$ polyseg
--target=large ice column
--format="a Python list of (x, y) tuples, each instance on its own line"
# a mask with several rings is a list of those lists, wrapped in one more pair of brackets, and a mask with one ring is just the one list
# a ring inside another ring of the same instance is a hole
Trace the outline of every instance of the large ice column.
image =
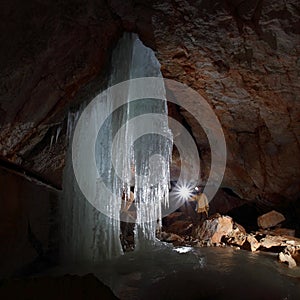
[[(164, 92), (162, 90), (161, 101), (152, 99), (141, 99), (135, 102), (131, 102), (129, 106), (129, 113), (134, 116), (146, 114), (160, 114), (160, 133), (164, 133), (164, 136), (155, 133), (157, 131), (154, 116), (152, 123), (146, 122), (142, 125), (144, 132), (153, 130), (154, 134), (147, 134), (135, 141), (133, 153), (135, 168), (135, 192), (137, 211), (137, 216), (135, 234), (135, 241), (137, 249), (145, 247), (156, 240), (156, 232), (157, 226), (160, 226), (161, 216), (161, 203), (167, 203), (169, 199), (169, 166), (172, 148), (171, 133), (168, 127), (167, 110), (167, 104)], [(160, 65), (153, 51), (149, 48), (145, 47), (141, 41), (136, 37), (133, 47), (133, 52), (130, 73), (131, 78), (148, 77), (162, 77), (160, 69)], [(129, 89), (129, 96), (130, 98), (131, 89)], [(155, 174), (148, 174), (151, 172), (155, 172)], [(154, 178), (157, 182), (152, 182)], [(141, 131), (141, 127), (137, 129)], [(130, 133), (134, 136), (134, 132)]]
[[(98, 191), (99, 200), (108, 203), (111, 217), (115, 215), (116, 218), (111, 218), (103, 214), (96, 209), (86, 200), (79, 187), (73, 171), (71, 147), (72, 143), (72, 136), (78, 119), (83, 109), (82, 107), (77, 113), (70, 113), (68, 117), (68, 127), (69, 149), (67, 155), (66, 166), (64, 171), (63, 182), (62, 217), (62, 239), (61, 244), (62, 260), (72, 263), (77, 262), (92, 263), (96, 263), (122, 254), (122, 249), (119, 237), (120, 235), (120, 224), (118, 217), (120, 205), (116, 199), (103, 199), (103, 195)], [(106, 120), (97, 140), (95, 147), (97, 165), (100, 176), (105, 179), (106, 185), (116, 194), (120, 194), (122, 189), (120, 183), (115, 175), (113, 167), (110, 163), (111, 159), (111, 145), (113, 136), (122, 123), (126, 122), (127, 118), (127, 107), (115, 112)], [(113, 53), (112, 58), (112, 64), (108, 82), (109, 86), (125, 80), (129, 79), (133, 43), (131, 36), (126, 36), (121, 39)], [(91, 112), (97, 114), (97, 118), (101, 118), (111, 111), (113, 98), (109, 96), (103, 99), (102, 111)], [(124, 147), (126, 137), (122, 136), (118, 142), (120, 146)], [(86, 180), (89, 180), (88, 174)]]
[[(171, 137), (167, 119), (167, 105), (162, 93), (162, 100), (148, 99), (139, 99), (135, 101), (130, 101), (130, 97), (133, 92), (134, 85), (128, 85), (127, 96), (128, 102), (112, 112), (112, 108), (117, 100), (109, 93), (102, 100), (101, 109), (90, 112), (102, 120), (108, 114), (102, 127), (94, 129), (98, 131), (95, 148), (95, 158), (100, 180), (105, 183), (106, 187), (112, 192), (110, 197), (102, 195), (101, 190), (97, 190), (97, 200), (105, 204), (109, 212), (110, 218), (97, 211), (83, 196), (74, 177), (70, 152), (67, 158), (64, 176), (63, 223), (63, 239), (62, 244), (64, 259), (74, 262), (82, 261), (92, 263), (120, 255), (122, 251), (120, 240), (120, 225), (119, 218), (122, 194), (129, 195), (130, 188), (134, 188), (135, 196), (135, 204), (137, 208), (135, 238), (136, 246), (140, 248), (155, 241), (157, 222), (161, 220), (161, 202), (168, 202), (169, 182), (169, 165), (172, 143), (170, 139), (156, 133), (158, 124), (154, 120), (141, 125), (137, 128), (128, 125), (135, 118), (142, 115), (160, 114), (160, 131)], [(135, 34), (126, 33), (119, 41), (113, 53), (111, 69), (109, 80), (109, 86), (134, 78), (145, 77), (161, 77), (160, 66), (152, 50), (144, 46)], [(79, 113), (69, 121), (70, 133), (75, 126)], [(155, 169), (157, 175), (155, 183), (148, 174)], [(136, 130), (147, 134), (136, 139)], [(117, 156), (113, 156), (112, 144), (118, 149)], [(87, 174), (85, 180), (90, 181)], [(117, 175), (116, 168), (120, 171)]]
[[(135, 88), (134, 84), (129, 84), (126, 104), (113, 112), (105, 124), (110, 130), (110, 136), (105, 134), (105, 129), (99, 132), (96, 152), (100, 155), (96, 158), (99, 171), (102, 178), (109, 178), (106, 183), (114, 193), (120, 197), (123, 192), (129, 193), (130, 188), (134, 187), (136, 213), (137, 211), (135, 237), (136, 248), (140, 248), (155, 241), (156, 227), (160, 224), (161, 216), (161, 204), (169, 201), (169, 166), (172, 144), (171, 133), (168, 127), (167, 105), (163, 88), (162, 91), (161, 100), (153, 99), (141, 99), (130, 101)], [(137, 35), (127, 33), (120, 39), (113, 56), (113, 66), (110, 81), (110, 86), (125, 80), (144, 77), (162, 77), (160, 70), (160, 65), (152, 50), (143, 45)], [(117, 169), (121, 171), (118, 178), (111, 163), (112, 139), (118, 150), (118, 156), (114, 157)], [(148, 116), (148, 122), (139, 122), (136, 127), (128, 125), (136, 118), (143, 115)], [(119, 100), (110, 95), (110, 105)], [(159, 121), (154, 117), (155, 113), (160, 115)], [(140, 133), (146, 133), (140, 137), (136, 138)], [(154, 176), (151, 176), (150, 172), (155, 172)], [(152, 181), (155, 176), (156, 183)], [(112, 208), (117, 210), (117, 205)], [(163, 87), (163, 78), (161, 84)]]

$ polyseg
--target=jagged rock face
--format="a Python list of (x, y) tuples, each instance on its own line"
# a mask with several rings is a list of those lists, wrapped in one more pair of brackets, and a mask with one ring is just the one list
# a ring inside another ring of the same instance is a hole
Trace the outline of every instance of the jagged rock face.
[(222, 237), (228, 235), (233, 229), (233, 222), (231, 217), (225, 216), (218, 216), (218, 217), (206, 220), (205, 220), (203, 224), (197, 227), (196, 227), (194, 235), (201, 241), (205, 241), (209, 240), (212, 243), (221, 243), (221, 241)]
[[(185, 83), (200, 93), (214, 109), (223, 127), (227, 143), (228, 153), (227, 168), (223, 184), (245, 200), (256, 200), (263, 204), (277, 204), (281, 200), (298, 198), (300, 191), (299, 179), (300, 171), (299, 139), (300, 133), (300, 107), (299, 103), (300, 83), (299, 5), (297, 0), (270, 0), (244, 1), (240, 0), (190, 1), (179, 0), (127, 2), (117, 0), (96, 2), (88, 0), (74, 2), (57, 7), (52, 1), (20, 2), (11, 3), (1, 10), (3, 25), (1, 39), (1, 115), (0, 152), (3, 157), (33, 169), (59, 182), (65, 153), (64, 139), (65, 127), (61, 124), (68, 106), (83, 99), (89, 99), (98, 91), (112, 47), (123, 30), (137, 31), (144, 43), (155, 49), (165, 77)], [(202, 169), (208, 171), (210, 162), (209, 145), (198, 123), (185, 111), (179, 110), (175, 113), (180, 115), (191, 129), (201, 152)], [(50, 149), (50, 140), (60, 125), (63, 129), (59, 141)]]
[[(227, 1), (225, 6), (224, 1), (165, 1), (155, 6), (158, 12), (153, 21), (159, 59), (165, 76), (187, 84), (199, 92), (213, 107), (223, 127), (228, 147), (228, 158), (227, 169), (223, 184), (229, 187), (242, 198), (252, 200), (256, 198), (263, 202), (274, 202), (299, 196), (299, 172), (300, 160), (299, 151), (300, 123), (299, 94), (300, 90), (299, 77), (299, 53), (300, 49), (299, 38), (299, 7), (297, 1)], [(209, 160), (208, 145), (196, 122), (186, 112), (181, 112), (190, 126), (201, 150), (204, 167)]]
[[(92, 90), (89, 95), (83, 94), (82, 88), (90, 84), (91, 80), (103, 75), (103, 71), (107, 65), (110, 51), (121, 33), (120, 21), (116, 19), (103, 1), (70, 1), (63, 1), (58, 4), (54, 1), (31, 1), (25, 2), (15, 0), (1, 2), (1, 54), (0, 93), (1, 97), (0, 110), (0, 155), (16, 163), (41, 173), (56, 185), (60, 184), (65, 152), (65, 127), (63, 122), (67, 109), (78, 97), (88, 101), (97, 89), (88, 87)], [(101, 76), (98, 80), (98, 91), (100, 87)]]

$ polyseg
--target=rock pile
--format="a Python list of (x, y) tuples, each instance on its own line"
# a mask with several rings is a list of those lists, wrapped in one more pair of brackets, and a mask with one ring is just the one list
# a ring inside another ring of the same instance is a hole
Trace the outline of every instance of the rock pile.
[[(218, 214), (212, 216), (200, 224), (193, 224), (191, 220), (175, 220), (174, 216), (171, 216), (173, 223), (163, 229), (168, 232), (161, 233), (161, 240), (168, 242), (175, 242), (175, 244), (198, 246), (198, 247), (209, 246), (229, 246), (254, 252), (257, 251), (265, 251), (278, 253), (278, 258), (280, 262), (287, 263), (290, 268), (297, 266), (297, 262), (300, 262), (300, 239), (294, 237), (295, 231), (291, 229), (283, 228), (272, 228), (286, 219), (283, 215), (275, 211), (272, 211), (259, 217), (258, 222), (260, 230), (255, 232), (247, 233), (243, 226), (233, 221), (231, 217)], [(190, 236), (186, 236), (186, 232), (191, 232)]]
[(201, 241), (208, 241), (212, 244), (222, 243), (221, 242), (221, 238), (231, 233), (233, 229), (233, 222), (231, 217), (218, 215), (218, 216), (207, 220), (201, 225), (195, 228), (194, 232), (194, 236), (195, 236)]

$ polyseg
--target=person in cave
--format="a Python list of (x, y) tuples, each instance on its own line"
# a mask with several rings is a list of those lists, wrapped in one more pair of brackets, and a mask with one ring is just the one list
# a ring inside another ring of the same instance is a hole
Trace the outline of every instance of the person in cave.
[(196, 192), (193, 196), (188, 199), (188, 201), (194, 203), (195, 205), (196, 216), (194, 218), (194, 222), (195, 220), (198, 224), (199, 222), (201, 223), (208, 218), (209, 206), (209, 202), (207, 197), (203, 191), (200, 191), (197, 187)]
[[(209, 215), (209, 203), (208, 199), (206, 195), (203, 191), (205, 189), (202, 187), (198, 187), (197, 185), (190, 193), (190, 195), (182, 206), (178, 208), (178, 211), (180, 211), (184, 213), (188, 219), (190, 219), (194, 225), (201, 223), (207, 219)], [(171, 182), (171, 190), (176, 187), (177, 183), (175, 182)]]
[(130, 189), (130, 192), (128, 196), (125, 191), (126, 190), (123, 191), (120, 215), (120, 231), (121, 229), (120, 239), (123, 250), (125, 252), (134, 250), (134, 231), (136, 216), (136, 208), (134, 202), (134, 188), (133, 185)]

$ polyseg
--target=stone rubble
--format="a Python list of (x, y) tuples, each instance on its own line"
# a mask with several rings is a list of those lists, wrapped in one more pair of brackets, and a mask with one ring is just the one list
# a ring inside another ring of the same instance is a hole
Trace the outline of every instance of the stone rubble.
[[(211, 216), (203, 222), (193, 223), (192, 220), (182, 220), (182, 214), (178, 215), (181, 219), (176, 221), (175, 217), (171, 216), (173, 224), (169, 224), (164, 228), (165, 232), (161, 232), (160, 239), (167, 242), (171, 242), (177, 245), (188, 245), (198, 247), (211, 246), (223, 247), (228, 246), (238, 249), (248, 250), (253, 252), (260, 251), (265, 251), (278, 253), (278, 260), (283, 263), (287, 263), (289, 268), (293, 268), (297, 266), (297, 262), (300, 263), (300, 239), (295, 237), (295, 230), (286, 228), (261, 229), (255, 232), (247, 233), (243, 226), (233, 221), (232, 217), (218, 214)], [(280, 224), (276, 221), (275, 223), (273, 216), (278, 215), (275, 211), (268, 215), (272, 218), (265, 217), (269, 224)], [(187, 227), (192, 234), (186, 235)], [(268, 224), (264, 221), (260, 224)], [(278, 219), (285, 219), (284, 216)]]
[(220, 243), (223, 236), (225, 236), (231, 233), (233, 229), (233, 222), (231, 217), (227, 216), (218, 216), (218, 217), (206, 220), (203, 224), (196, 227), (194, 231), (194, 235), (198, 237), (201, 240), (208, 240), (212, 243)]
[(293, 268), (297, 266), (296, 262), (288, 251), (283, 251), (285, 252), (280, 252), (278, 256), (280, 262), (286, 263), (284, 262), (288, 263), (289, 268)]

